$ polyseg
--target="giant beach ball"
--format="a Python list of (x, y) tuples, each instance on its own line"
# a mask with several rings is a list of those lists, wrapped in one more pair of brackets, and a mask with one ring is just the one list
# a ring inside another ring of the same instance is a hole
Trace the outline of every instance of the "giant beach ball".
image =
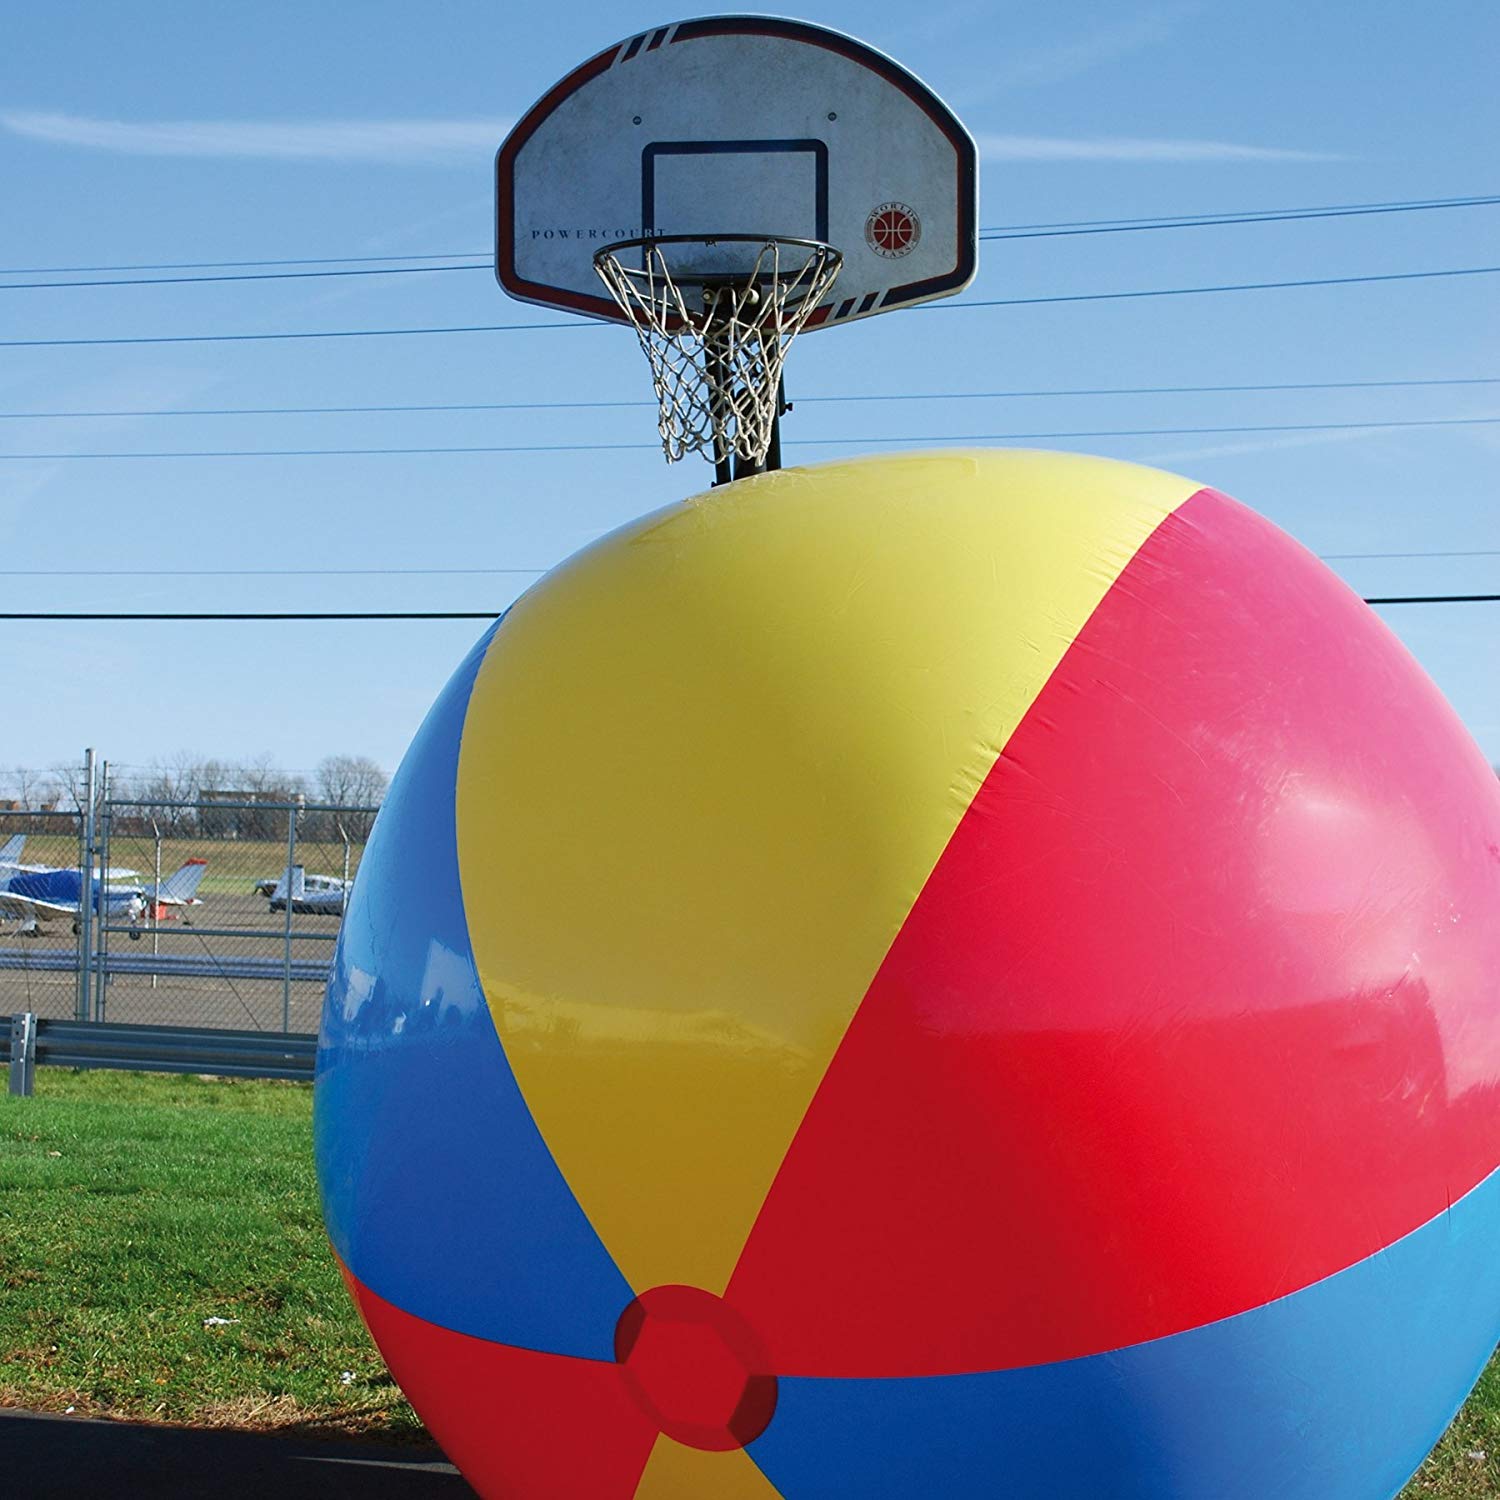
[(1452, 1417), (1500, 1335), (1500, 801), (1495, 777), (1447, 704), (1379, 618), (1313, 556), (1233, 499), (1157, 470), (1063, 454), (961, 451), (869, 459), (766, 474), (666, 507), (593, 544), (524, 594), (460, 667), (423, 724), (379, 814), (342, 928), (324, 1016), (316, 1101), (317, 1156), (329, 1235), (366, 1323), (417, 1412), (480, 1494), (499, 1497), (1090, 1497), (1371, 1500), (1397, 1491)]

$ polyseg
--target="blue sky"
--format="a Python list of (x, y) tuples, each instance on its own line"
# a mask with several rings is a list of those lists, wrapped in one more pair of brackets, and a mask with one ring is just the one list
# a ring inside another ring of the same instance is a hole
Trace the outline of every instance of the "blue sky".
[[(489, 251), (492, 154), (510, 121), (569, 68), (607, 43), (678, 15), (635, 3), (294, 5), (60, 4), (12, 13), (0, 62), (0, 268)], [(1225, 6), (1066, 3), (808, 4), (799, 13), (890, 51), (948, 99), (981, 142), (984, 226), (1463, 196), (1495, 192), (1500, 11), (1481, 3)], [(500, 609), (529, 581), (524, 573), (239, 577), (118, 576), (139, 569), (546, 568), (604, 530), (706, 484), (707, 467), (645, 452), (101, 460), (0, 458), (0, 555), (11, 609)], [(809, 338), (793, 353), (790, 395), (1500, 377), (1498, 279), (1481, 276), (1204, 297), (904, 313)], [(330, 752), (367, 753), (392, 769), (427, 705), (481, 627), (477, 623), (292, 625), (5, 625), (12, 689), (0, 741), (0, 767), (74, 759), (85, 744), (130, 765), (186, 750), (308, 767)], [(4, 349), (1, 412), (632, 399), (650, 394), (632, 337), (587, 324), (566, 332), (259, 343)], [(1046, 443), (1172, 467), (1245, 500), (1323, 554), (1500, 550), (1494, 477), (1500, 424), (1358, 431), (1091, 438)], [(1500, 207), (986, 244), (972, 299), (1463, 268), (1500, 263)], [(483, 270), (420, 276), (0, 292), (0, 339), (40, 339), (533, 321)], [(924, 447), (952, 435), (1496, 417), (1500, 384), (1424, 388), (801, 405), (785, 426), (789, 464), (859, 451), (813, 439), (899, 434)], [(650, 410), (0, 420), (0, 454), (654, 440)], [(1500, 605), (1388, 609), (1384, 613), (1500, 762)], [(1363, 593), (1495, 591), (1500, 557), (1345, 559), (1332, 564)], [(117, 570), (117, 576), (57, 576), (60, 569)]]

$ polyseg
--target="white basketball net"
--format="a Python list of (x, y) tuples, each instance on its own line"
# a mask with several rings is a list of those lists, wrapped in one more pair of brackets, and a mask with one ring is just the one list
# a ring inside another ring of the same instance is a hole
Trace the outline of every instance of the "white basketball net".
[[(634, 328), (649, 361), (660, 410), (658, 428), (669, 463), (697, 451), (722, 464), (733, 454), (754, 465), (765, 461), (778, 411), (782, 373), (788, 347), (823, 299), (838, 274), (843, 257), (829, 245), (768, 238), (757, 246), (748, 270), (730, 277), (707, 277), (686, 268), (692, 247), (712, 247), (720, 241), (706, 236), (695, 240), (650, 240), (604, 249), (594, 259), (598, 274)], [(624, 264), (625, 255), (642, 262), (636, 266)]]

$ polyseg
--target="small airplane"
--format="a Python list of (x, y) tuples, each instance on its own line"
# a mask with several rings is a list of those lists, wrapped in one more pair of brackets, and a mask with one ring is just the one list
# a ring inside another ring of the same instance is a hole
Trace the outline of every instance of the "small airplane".
[(343, 915), (351, 882), (335, 876), (307, 873), (302, 865), (293, 865), (275, 881), (265, 880), (256, 883), (257, 892), (269, 896), (269, 911), (285, 911), (289, 889), (293, 913)]
[(207, 860), (202, 858), (189, 858), (184, 861), (177, 871), (157, 885), (153, 883), (143, 887), (142, 892), (148, 915), (153, 915), (157, 921), (175, 919), (171, 908), (199, 906), (204, 902), (195, 894), (206, 873)]
[[(202, 905), (195, 893), (206, 871), (206, 860), (192, 857), (163, 882), (140, 884), (134, 870), (113, 867), (91, 878), (91, 910), (108, 919), (123, 919), (131, 924), (130, 938), (139, 939), (141, 920), (154, 910), (157, 919), (170, 915), (170, 908)], [(0, 912), (8, 912), (20, 920), (19, 935), (39, 936), (41, 921), (55, 917), (70, 917), (76, 933), (83, 904), (83, 876), (78, 869), (0, 862)]]

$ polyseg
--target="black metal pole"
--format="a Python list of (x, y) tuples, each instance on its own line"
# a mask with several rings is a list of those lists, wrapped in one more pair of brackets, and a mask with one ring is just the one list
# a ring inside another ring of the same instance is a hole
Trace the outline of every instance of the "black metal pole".
[(764, 465), (765, 471), (775, 471), (781, 469), (781, 415), (789, 409), (785, 399), (783, 378), (778, 378), (775, 412), (773, 416), (770, 439)]
[(729, 483), (737, 476), (732, 467), (732, 449), (728, 441), (727, 423), (723, 390), (725, 368), (718, 338), (710, 335), (705, 338), (705, 356), (712, 401), (711, 416), (715, 474), (714, 488)]
[(752, 461), (737, 457), (735, 467), (735, 479), (741, 478), (756, 474), (775, 471), (781, 469), (780, 419), (783, 412), (788, 409), (784, 399), (784, 382), (779, 378), (767, 449), (764, 458), (759, 461)]

